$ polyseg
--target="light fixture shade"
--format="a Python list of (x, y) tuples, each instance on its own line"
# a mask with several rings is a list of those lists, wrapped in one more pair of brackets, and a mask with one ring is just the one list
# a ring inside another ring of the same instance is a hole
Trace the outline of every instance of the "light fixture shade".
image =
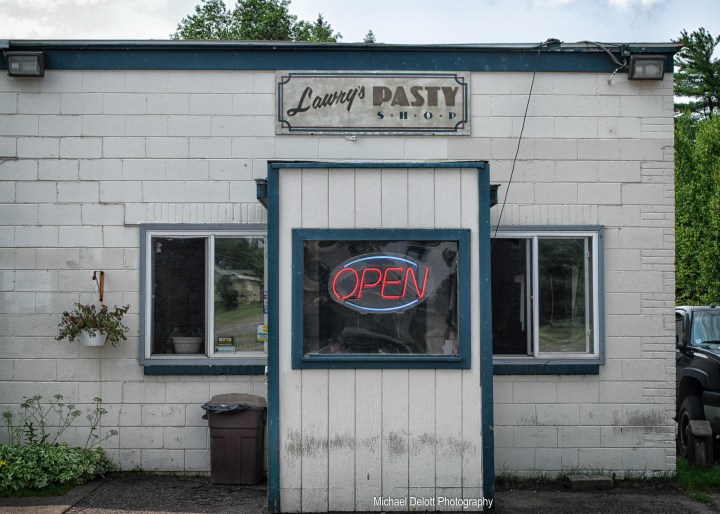
[(8, 66), (8, 75), (14, 76), (41, 77), (45, 75), (44, 53), (32, 51), (6, 51), (4, 53)]
[(628, 80), (662, 80), (664, 75), (665, 63), (665, 57), (661, 55), (631, 55), (629, 60), (628, 75)]

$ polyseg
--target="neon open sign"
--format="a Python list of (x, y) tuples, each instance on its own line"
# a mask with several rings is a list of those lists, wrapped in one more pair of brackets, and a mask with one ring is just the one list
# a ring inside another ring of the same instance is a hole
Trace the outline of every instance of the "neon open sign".
[(367, 254), (354, 257), (343, 262), (334, 269), (329, 277), (328, 286), (330, 297), (337, 302), (362, 313), (385, 313), (402, 312), (419, 304), (427, 299), (432, 290), (431, 267), (406, 256), (384, 253), (382, 254)]

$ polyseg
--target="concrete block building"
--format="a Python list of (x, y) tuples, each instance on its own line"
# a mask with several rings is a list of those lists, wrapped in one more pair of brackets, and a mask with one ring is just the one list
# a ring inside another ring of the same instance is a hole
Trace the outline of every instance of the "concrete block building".
[[(674, 469), (674, 218), (672, 44), (575, 44), (430, 46), (224, 42), (119, 42), (9, 41), (0, 66), (0, 134), (0, 409), (16, 406), (27, 396), (60, 394), (83, 409), (101, 396), (108, 410), (101, 428), (119, 430), (104, 446), (120, 469), (204, 473), (211, 470), (209, 430), (200, 406), (218, 393), (250, 393), (268, 398), (267, 469), (270, 511), (408, 510), (410, 499), (492, 499), (494, 473), (584, 469), (653, 474)], [(104, 271), (104, 304), (130, 305), (128, 343), (95, 348), (55, 340), (60, 315), (75, 302), (96, 303), (96, 271)], [(172, 336), (191, 331), (203, 338), (199, 350), (188, 355), (173, 350)], [(13, 59), (31, 56), (44, 72), (25, 77)], [(264, 294), (241, 295), (228, 277), (263, 286)], [(82, 441), (88, 427), (78, 426), (67, 432), (68, 442)]]

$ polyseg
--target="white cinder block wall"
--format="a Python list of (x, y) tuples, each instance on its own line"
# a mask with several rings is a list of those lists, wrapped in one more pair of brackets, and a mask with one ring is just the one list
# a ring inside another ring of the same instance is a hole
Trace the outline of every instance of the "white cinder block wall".
[[(605, 348), (606, 364), (601, 366), (599, 376), (496, 376), (494, 380), (496, 471), (514, 472), (570, 469), (646, 472), (674, 469), (674, 380), (675, 374), (673, 326), (674, 282), (673, 78), (667, 74), (663, 82), (632, 83), (617, 75), (609, 85), (605, 74), (540, 74), (536, 78), (522, 145), (501, 223), (528, 225), (604, 225)], [(530, 75), (511, 74), (473, 75), (473, 120), (486, 115), (487, 129), (482, 129), (491, 149), (491, 181), (501, 183), (499, 198), (504, 199), (523, 114)], [(499, 205), (491, 210), (491, 226), (498, 224)], [(516, 95), (496, 96), (507, 89)]]
[[(117, 428), (121, 433), (106, 444), (109, 454), (125, 469), (209, 471), (208, 431), (199, 406), (214, 394), (235, 391), (265, 395), (265, 377), (148, 377), (138, 364), (139, 232), (140, 223), (264, 223), (265, 210), (256, 203), (254, 178), (265, 177), (267, 159), (413, 160), (490, 159), (491, 182), (500, 184), (500, 201), (505, 197), (532, 76), (528, 73), (473, 73), (472, 78), (472, 137), (323, 137), (274, 135), (274, 71), (48, 71), (43, 80), (0, 77), (0, 409), (19, 404), (24, 396), (60, 394), (86, 409), (95, 396), (102, 396), (109, 410), (102, 430)], [(672, 76), (661, 82), (629, 82), (620, 74), (608, 85), (608, 74), (540, 73), (536, 76), (519, 154), (501, 224), (605, 224), (605, 309), (606, 361), (598, 376), (501, 376), (495, 378), (495, 458), (498, 471), (558, 470), (573, 467), (626, 471), (673, 470), (674, 358), (672, 308), (674, 301), (673, 159)], [(92, 299), (92, 269), (106, 271), (107, 304), (131, 303), (131, 340), (117, 348), (91, 349), (54, 340), (59, 315), (75, 301)], [(88, 429), (81, 426), (66, 437), (79, 443)], [(497, 223), (500, 207), (493, 207), (490, 221)]]
[[(265, 376), (145, 376), (138, 362), (139, 270), (139, 223), (265, 223), (265, 209), (257, 203), (254, 177), (265, 177), (266, 160), (274, 155), (273, 118), (273, 73), (114, 72), (49, 71), (41, 80), (0, 77), (0, 290), (0, 411), (17, 405), (30, 395), (41, 394), (46, 400), (59, 393), (85, 411), (97, 395), (107, 404), (103, 433), (115, 427), (120, 433), (104, 446), (123, 469), (182, 471), (210, 471), (209, 434), (200, 406), (217, 393), (244, 392), (266, 396)], [(74, 301), (93, 301), (92, 270), (105, 270), (106, 304), (131, 304), (129, 341), (116, 348), (93, 349), (54, 340), (61, 311), (69, 309)], [(84, 444), (87, 428), (67, 432), (67, 439)]]

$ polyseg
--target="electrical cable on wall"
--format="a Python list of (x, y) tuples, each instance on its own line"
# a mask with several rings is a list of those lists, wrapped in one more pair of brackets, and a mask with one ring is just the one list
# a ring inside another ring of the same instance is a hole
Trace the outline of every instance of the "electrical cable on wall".
[(532, 78), (522, 122), (516, 150), (512, 163), (511, 171), (507, 186), (501, 207), (500, 212), (492, 240), (491, 247), (491, 253), (492, 251), (502, 218), (514, 172), (518, 156), (528, 112), (538, 65), (540, 54), (543, 47), (552, 44), (558, 43), (558, 40), (554, 39), (548, 39), (546, 42), (538, 44), (537, 51)]
[[(583, 43), (590, 44), (598, 47), (606, 52), (615, 64), (619, 65), (612, 73), (610, 77), (607, 82), (611, 84), (612, 80), (617, 73), (621, 70), (628, 68), (628, 63), (627, 59), (622, 61), (618, 60), (607, 46), (597, 42), (591, 41), (580, 41)], [(621, 56), (623, 47), (621, 45), (620, 50)]]
[[(532, 92), (537, 71), (540, 54), (543, 47), (560, 44), (559, 40), (551, 38), (543, 42), (538, 44), (536, 57), (529, 91), (515, 154), (512, 163), (511, 171), (507, 186), (501, 207), (500, 212), (492, 240), (491, 247), (491, 252), (494, 247), (494, 243), (500, 226), (510, 187), (512, 181), (522, 139), (530, 101), (532, 96)], [(621, 61), (617, 58), (607, 46), (593, 41), (580, 41), (583, 43), (595, 45), (604, 51), (618, 67), (614, 71), (608, 81), (609, 84), (617, 72), (623, 69), (627, 68), (627, 60)]]

